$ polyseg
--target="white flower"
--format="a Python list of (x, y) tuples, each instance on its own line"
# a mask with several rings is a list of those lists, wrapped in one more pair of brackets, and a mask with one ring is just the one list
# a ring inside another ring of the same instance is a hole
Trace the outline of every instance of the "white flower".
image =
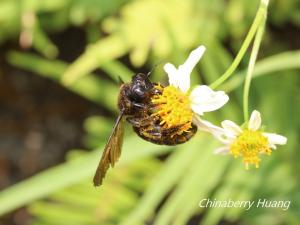
[(249, 164), (253, 164), (257, 167), (259, 167), (260, 157), (259, 159), (259, 154), (265, 154), (270, 155), (272, 151), (271, 149), (276, 149), (276, 145), (283, 145), (287, 143), (287, 138), (283, 136), (274, 133), (270, 133), (262, 132), (261, 127), (261, 116), (258, 111), (254, 110), (252, 113), (249, 121), (245, 128), (239, 126), (232, 121), (226, 120), (221, 123), (222, 128), (216, 128), (216, 126), (212, 125), (210, 130), (213, 135), (220, 141), (225, 145), (215, 150), (215, 154), (225, 154), (230, 153), (236, 157), (241, 156), (244, 158), (244, 162), (247, 169), (248, 169)]
[[(190, 76), (192, 71), (203, 55), (205, 51), (205, 46), (200, 46), (192, 51), (187, 59), (184, 64), (180, 65), (177, 69), (173, 64), (169, 63), (165, 64), (164, 69), (168, 76), (170, 85), (188, 97), (189, 107), (194, 113), (198, 115), (202, 115), (206, 112), (210, 112), (216, 110), (220, 108), (225, 104), (226, 104), (229, 98), (223, 91), (214, 91), (209, 87), (205, 85), (199, 85), (194, 88), (190, 92)], [(211, 127), (210, 125), (208, 128), (207, 123), (212, 126), (209, 122), (201, 120), (199, 117), (194, 117), (195, 122), (200, 128), (207, 129)], [(171, 94), (174, 96), (177, 94)]]

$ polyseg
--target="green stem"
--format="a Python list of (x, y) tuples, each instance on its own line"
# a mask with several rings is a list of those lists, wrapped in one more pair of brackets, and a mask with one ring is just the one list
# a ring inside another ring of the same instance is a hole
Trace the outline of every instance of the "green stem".
[(234, 72), (241, 61), (247, 50), (256, 33), (259, 26), (262, 22), (266, 16), (267, 9), (268, 3), (269, 0), (261, 0), (261, 1), (260, 5), (250, 29), (236, 57), (232, 63), (222, 76), (210, 85), (211, 88), (214, 89), (227, 80)]
[(244, 85), (243, 96), (243, 106), (244, 118), (245, 122), (249, 120), (249, 112), (248, 108), (249, 104), (249, 95), (250, 85), (254, 68), (257, 56), (261, 42), (264, 31), (265, 23), (266, 18), (264, 16), (264, 19), (258, 29), (257, 33), (256, 33), (254, 42), (250, 58), (246, 76)]

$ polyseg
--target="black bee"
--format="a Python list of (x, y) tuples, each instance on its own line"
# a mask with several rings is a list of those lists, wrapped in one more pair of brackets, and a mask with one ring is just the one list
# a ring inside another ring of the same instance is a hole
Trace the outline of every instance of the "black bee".
[(151, 82), (148, 74), (137, 73), (132, 79), (130, 83), (121, 84), (118, 100), (119, 115), (114, 126), (113, 130), (105, 147), (93, 180), (95, 186), (101, 185), (109, 166), (113, 166), (120, 156), (123, 141), (124, 127), (124, 121), (126, 120), (132, 125), (135, 132), (142, 138), (155, 144), (170, 145), (175, 145), (183, 143), (189, 140), (197, 132), (197, 126), (193, 124), (189, 130), (180, 134), (178, 132), (182, 125), (174, 126), (176, 127), (166, 128), (161, 125), (159, 118), (151, 116), (157, 107), (151, 102), (151, 96), (162, 94), (162, 90), (163, 86)]

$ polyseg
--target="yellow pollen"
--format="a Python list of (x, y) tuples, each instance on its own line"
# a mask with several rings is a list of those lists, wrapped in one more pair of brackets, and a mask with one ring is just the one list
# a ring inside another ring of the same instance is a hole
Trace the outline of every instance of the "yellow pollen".
[(230, 153), (236, 158), (240, 156), (244, 157), (243, 158), (243, 161), (246, 169), (249, 169), (249, 165), (251, 164), (255, 165), (256, 168), (259, 168), (259, 164), (261, 160), (259, 157), (259, 154), (262, 153), (269, 155), (271, 155), (272, 151), (269, 146), (269, 143), (267, 138), (263, 136), (261, 131), (251, 131), (247, 129), (245, 129), (233, 142), (230, 146)]
[(179, 135), (183, 132), (188, 131), (191, 127), (192, 120), (193, 116), (193, 112), (190, 106), (190, 102), (188, 94), (184, 93), (180, 90), (173, 86), (168, 86), (163, 88), (162, 94), (152, 96), (152, 102), (156, 107), (156, 109), (152, 116), (160, 116), (160, 124), (167, 128), (178, 126), (182, 126), (178, 132)]

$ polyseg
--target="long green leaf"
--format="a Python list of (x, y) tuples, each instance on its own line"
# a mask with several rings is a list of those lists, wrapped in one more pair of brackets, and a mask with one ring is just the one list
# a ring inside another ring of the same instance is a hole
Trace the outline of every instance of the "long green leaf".
[(185, 144), (184, 149), (175, 151), (166, 162), (160, 173), (153, 180), (151, 185), (150, 185), (140, 201), (140, 203), (129, 215), (120, 225), (124, 225), (141, 224), (154, 213), (155, 209), (163, 198), (178, 181), (184, 174), (186, 168), (198, 152), (197, 146), (201, 143), (202, 138), (196, 138), (191, 142)]
[[(299, 69), (300, 67), (300, 51), (289, 51), (291, 52), (286, 52), (271, 56), (262, 60), (258, 61), (257, 62), (253, 72), (253, 78), (256, 78), (261, 76), (270, 74), (276, 72), (293, 69)], [(220, 89), (228, 91), (228, 92), (231, 91), (239, 86), (243, 83), (246, 72), (246, 70), (242, 70), (244, 71), (239, 72), (234, 75), (232, 79), (220, 86)]]
[(86, 49), (85, 53), (82, 54), (75, 62), (70, 65), (64, 73), (62, 79), (63, 83), (68, 86), (83, 76), (91, 72), (99, 66), (105, 63), (113, 60), (123, 55), (127, 51), (127, 47), (124, 42), (120, 37), (116, 36), (112, 36), (102, 39), (100, 39), (97, 43), (93, 44)]
[[(2, 215), (37, 199), (44, 197), (57, 190), (77, 183), (92, 176), (97, 166), (100, 156), (99, 151), (94, 151), (85, 156), (72, 160), (55, 167), (49, 169), (23, 181), (5, 190), (0, 193), (0, 215)], [(171, 148), (152, 144), (144, 141), (136, 137), (131, 137), (125, 140), (123, 151), (124, 153), (121, 158), (121, 163), (129, 163), (129, 162), (146, 156), (164, 153), (170, 150)]]
[[(88, 74), (76, 82), (66, 88), (90, 100), (101, 104), (111, 110), (116, 110), (116, 103), (110, 99), (117, 99), (118, 87), (112, 83), (104, 79), (99, 79), (96, 75), (92, 74)], [(57, 60), (50, 60), (42, 58), (36, 55), (11, 51), (7, 56), (9, 63), (20, 68), (28, 70), (38, 74), (39, 75), (51, 79), (55, 81), (60, 82), (62, 75), (69, 65), (61, 61)], [(105, 97), (110, 95), (110, 98)]]

